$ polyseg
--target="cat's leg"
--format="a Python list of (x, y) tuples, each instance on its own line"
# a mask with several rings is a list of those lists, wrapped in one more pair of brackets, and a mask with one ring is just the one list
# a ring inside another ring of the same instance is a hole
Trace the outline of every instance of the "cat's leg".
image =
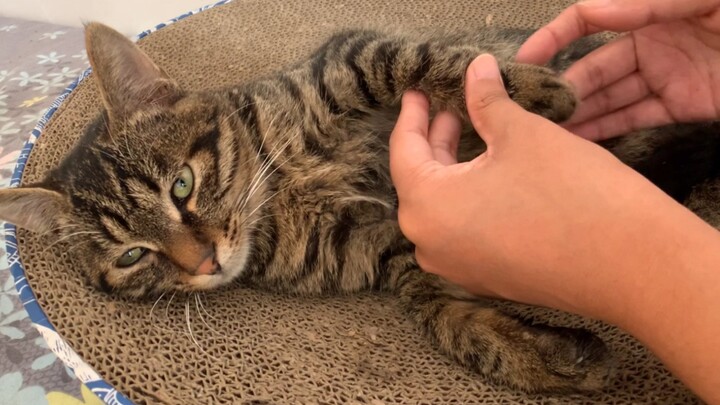
[(402, 308), (420, 327), (442, 352), (488, 379), (528, 392), (564, 392), (598, 390), (604, 387), (613, 374), (614, 361), (609, 351), (601, 340), (586, 330), (538, 325), (530, 325), (492, 307), (434, 275), (422, 272), (415, 262), (412, 246), (408, 242), (398, 241), (391, 258), (386, 258), (386, 270), (379, 284), (383, 287), (395, 290), (399, 295)]
[[(340, 116), (353, 111), (367, 112), (397, 106), (402, 95), (406, 90), (417, 89), (428, 95), (436, 109), (447, 109), (461, 114), (465, 112), (464, 91), (464, 76), (469, 63), (480, 53), (494, 50), (479, 44), (475, 46), (460, 43), (454, 45), (445, 40), (414, 41), (401, 36), (382, 34), (370, 31), (351, 31), (336, 35), (316, 52), (306, 67), (320, 97), (331, 113)], [(499, 55), (502, 75), (511, 97), (526, 109), (556, 121), (567, 119), (574, 111), (576, 100), (571, 88), (551, 70), (543, 67), (514, 63), (508, 60), (507, 55)]]
[(268, 269), (264, 267), (252, 276), (252, 282), (270, 289), (306, 294), (349, 292), (370, 289), (393, 292), (398, 295), (402, 308), (442, 352), (488, 379), (529, 392), (593, 390), (603, 387), (612, 370), (612, 359), (604, 344), (596, 337), (584, 330), (528, 325), (480, 301), (436, 276), (421, 271), (414, 257), (414, 247), (402, 234), (396, 221), (392, 219), (381, 220), (363, 209), (365, 216), (358, 214), (310, 222), (307, 243), (293, 243), (297, 250), (284, 253), (287, 260)]
[(694, 187), (691, 193), (684, 204), (697, 215), (712, 226), (720, 230), (720, 179), (715, 178), (707, 181)]

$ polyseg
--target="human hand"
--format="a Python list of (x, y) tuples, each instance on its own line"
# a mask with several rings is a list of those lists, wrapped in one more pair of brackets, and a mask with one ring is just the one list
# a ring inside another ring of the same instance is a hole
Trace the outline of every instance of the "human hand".
[(488, 145), (487, 152), (467, 163), (456, 163), (456, 154), (461, 125), (457, 118), (449, 113), (439, 113), (429, 126), (429, 103), (422, 94), (408, 91), (403, 98), (402, 109), (390, 142), (391, 173), (399, 198), (399, 220), (402, 231), (416, 246), (416, 258), (423, 269), (437, 274), (477, 294), (494, 296), (608, 319), (614, 295), (633, 283), (633, 274), (625, 266), (643, 268), (647, 265), (628, 259), (618, 266), (618, 259), (628, 247), (637, 245), (635, 238), (663, 225), (661, 218), (674, 209), (683, 209), (645, 179), (598, 146), (572, 134), (542, 117), (527, 112), (509, 99), (503, 87), (496, 61), (488, 54), (476, 59), (469, 67), (466, 79), (466, 98), (471, 121)]
[(574, 85), (581, 103), (575, 114), (564, 126), (571, 131), (588, 139), (601, 140), (640, 129), (672, 123), (720, 119), (720, 51), (720, 0), (594, 0), (580, 2), (569, 7), (554, 20), (531, 36), (518, 52), (518, 62), (543, 64), (561, 49), (580, 37), (606, 30), (627, 33), (614, 41), (596, 50), (571, 66), (563, 76)]

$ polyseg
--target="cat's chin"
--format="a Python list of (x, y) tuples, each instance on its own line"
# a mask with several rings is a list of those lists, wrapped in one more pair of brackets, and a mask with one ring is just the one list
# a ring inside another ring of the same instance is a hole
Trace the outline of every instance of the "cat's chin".
[(182, 289), (189, 291), (204, 291), (216, 289), (230, 283), (235, 277), (222, 273), (213, 275), (206, 275), (192, 276), (184, 280), (183, 279)]

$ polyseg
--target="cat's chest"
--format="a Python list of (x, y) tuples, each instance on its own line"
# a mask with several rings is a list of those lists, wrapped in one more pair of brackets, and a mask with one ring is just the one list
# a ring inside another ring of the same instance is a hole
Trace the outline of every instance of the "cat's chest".
[(281, 177), (280, 187), (306, 201), (316, 200), (325, 201), (361, 196), (376, 196), (387, 195), (391, 189), (391, 185), (386, 152), (381, 152), (364, 156), (361, 151), (353, 156), (349, 154), (342, 154), (331, 159), (320, 160), (310, 159), (304, 162), (299, 162), (286, 170)]
[(361, 135), (347, 138), (322, 155), (306, 153), (297, 157), (293, 162), (285, 167), (279, 179), (278, 188), (286, 197), (286, 201), (292, 206), (299, 208), (298, 212), (300, 216), (332, 212), (339, 213), (351, 206), (354, 212), (361, 205), (379, 205), (387, 208), (394, 205), (395, 196), (390, 177), (387, 147), (379, 139)]
[(369, 175), (374, 187), (389, 181), (389, 165), (387, 139), (389, 135), (369, 128), (359, 121), (349, 124), (310, 132), (304, 131), (293, 131), (296, 135), (296, 151), (283, 167), (283, 175), (298, 189), (309, 189), (317, 191), (339, 191), (350, 188), (355, 188), (360, 183), (367, 182)]

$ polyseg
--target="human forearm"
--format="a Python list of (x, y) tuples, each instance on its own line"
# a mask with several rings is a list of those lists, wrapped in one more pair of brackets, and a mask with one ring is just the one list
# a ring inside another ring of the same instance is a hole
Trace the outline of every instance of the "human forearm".
[(607, 307), (614, 308), (617, 312), (609, 311), (607, 320), (628, 331), (649, 347), (676, 375), (707, 402), (713, 404), (720, 403), (720, 233), (680, 206), (662, 208), (664, 219), (654, 221), (653, 226), (647, 230), (647, 238), (637, 246), (628, 246), (628, 256), (625, 262), (640, 268), (626, 268), (624, 277), (616, 287), (616, 303)]
[[(629, 193), (620, 197), (616, 208), (605, 212), (617, 214), (593, 222), (585, 231), (590, 233), (583, 244), (569, 242), (568, 248), (577, 248), (576, 263), (555, 263), (558, 273), (566, 275), (565, 282), (556, 282), (558, 307), (612, 323), (629, 332), (655, 353), (668, 368), (697, 394), (710, 404), (720, 404), (720, 233), (684, 207), (643, 180), (625, 188)], [(586, 276), (587, 282), (580, 282), (576, 275)], [(570, 240), (579, 241), (582, 237), (575, 235)]]

